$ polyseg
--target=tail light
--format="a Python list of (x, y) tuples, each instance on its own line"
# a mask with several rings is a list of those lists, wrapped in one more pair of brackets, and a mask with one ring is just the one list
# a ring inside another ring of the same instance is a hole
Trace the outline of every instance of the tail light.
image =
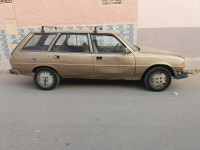
[(10, 60), (10, 64), (13, 69), (13, 58), (11, 54)]
[(11, 45), (11, 48), (12, 54), (13, 52), (18, 44), (19, 43), (11, 43), (10, 47)]

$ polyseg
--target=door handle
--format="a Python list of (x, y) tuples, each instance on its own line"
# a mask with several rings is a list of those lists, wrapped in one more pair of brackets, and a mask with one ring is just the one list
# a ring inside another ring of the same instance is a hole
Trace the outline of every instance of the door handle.
[(96, 59), (98, 60), (102, 60), (102, 57), (101, 56), (97, 56)]
[(55, 59), (59, 59), (60, 57), (61, 56), (54, 55), (53, 58)]

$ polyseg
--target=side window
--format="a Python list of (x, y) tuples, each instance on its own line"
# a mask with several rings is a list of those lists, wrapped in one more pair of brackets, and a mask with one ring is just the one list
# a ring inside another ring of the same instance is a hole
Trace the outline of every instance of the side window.
[(51, 51), (60, 52), (65, 52), (66, 50), (66, 39), (67, 35), (63, 34), (61, 34), (53, 46), (51, 50)]
[(63, 52), (79, 52), (88, 53), (90, 52), (88, 39), (88, 35), (86, 34), (62, 34), (58, 39), (52, 48), (52, 51)]
[(55, 39), (56, 35), (57, 34), (36, 34), (32, 36), (32, 37), (26, 44), (23, 48), (22, 50), (27, 51), (47, 51), (53, 40)]
[(125, 53), (125, 47), (117, 38), (112, 35), (91, 35), (93, 48), (94, 48), (94, 52), (97, 53)]
[(67, 40), (68, 50), (68, 51), (73, 52), (83, 52), (88, 53), (90, 52), (89, 49), (88, 35), (84, 34), (68, 34)]

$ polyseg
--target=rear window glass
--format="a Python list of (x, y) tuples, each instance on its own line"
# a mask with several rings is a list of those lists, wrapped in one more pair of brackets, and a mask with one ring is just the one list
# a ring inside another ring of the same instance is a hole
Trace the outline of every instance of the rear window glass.
[(22, 50), (38, 51), (47, 51), (53, 40), (55, 39), (56, 35), (57, 34), (36, 34), (32, 36), (32, 37), (26, 44), (23, 48)]

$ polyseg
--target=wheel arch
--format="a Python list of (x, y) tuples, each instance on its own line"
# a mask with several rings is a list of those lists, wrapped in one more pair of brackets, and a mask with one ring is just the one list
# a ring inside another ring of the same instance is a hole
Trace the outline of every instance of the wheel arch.
[(148, 71), (153, 68), (158, 67), (162, 67), (168, 70), (173, 78), (174, 74), (175, 75), (174, 71), (171, 66), (170, 66), (166, 64), (156, 64), (152, 65), (146, 69), (144, 73), (143, 74), (141, 79), (144, 79), (145, 76)]
[(59, 73), (54, 67), (50, 66), (37, 66), (33, 68), (32, 72), (34, 73), (40, 68), (49, 68), (53, 70), (59, 75)]

